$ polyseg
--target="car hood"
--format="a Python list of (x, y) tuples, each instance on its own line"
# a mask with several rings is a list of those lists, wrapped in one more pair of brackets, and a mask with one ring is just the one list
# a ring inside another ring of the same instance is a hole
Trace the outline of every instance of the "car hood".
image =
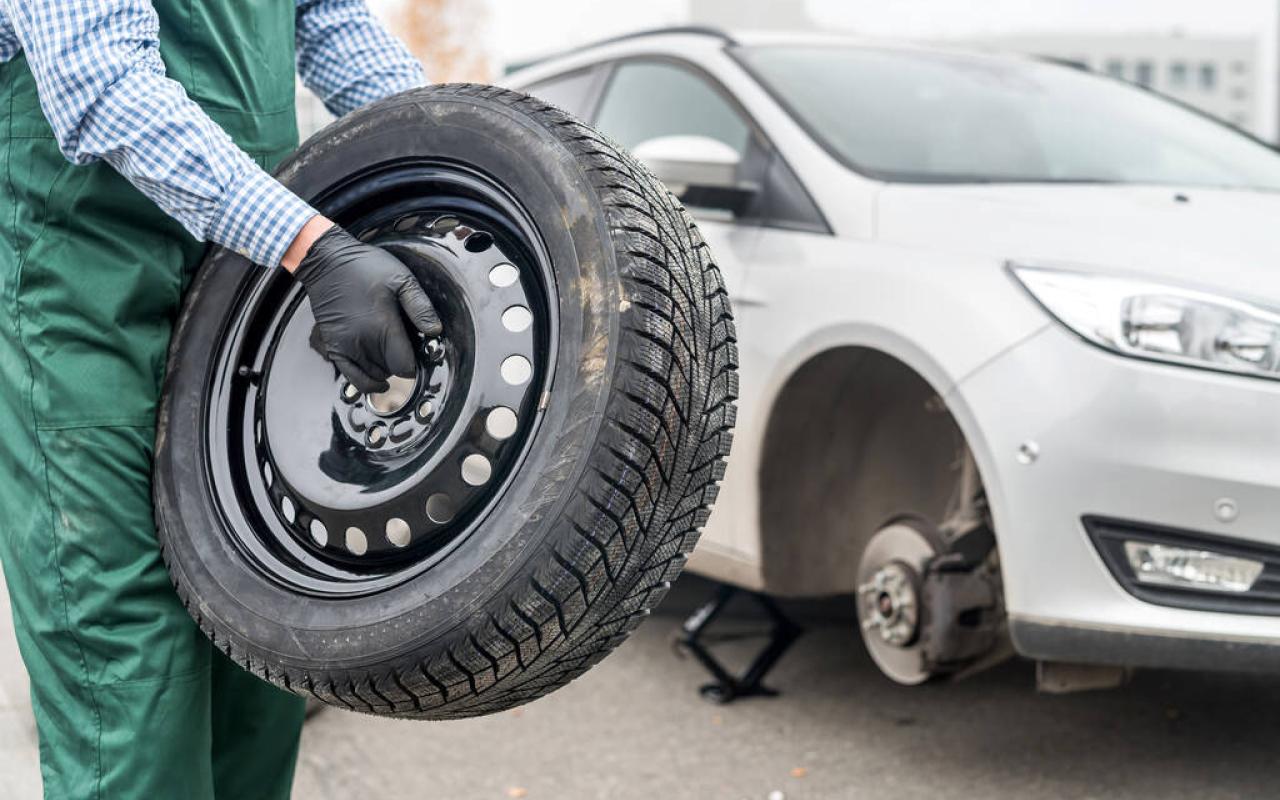
[(1070, 264), (1227, 291), (1280, 303), (1280, 193), (1251, 191), (1105, 185), (1012, 185), (952, 186), (899, 184), (884, 186), (877, 200), (877, 236), (885, 242), (982, 254), (1023, 263)]

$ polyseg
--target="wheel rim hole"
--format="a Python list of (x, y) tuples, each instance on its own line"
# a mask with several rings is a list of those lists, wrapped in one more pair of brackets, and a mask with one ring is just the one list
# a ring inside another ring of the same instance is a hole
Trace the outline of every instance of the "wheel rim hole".
[(431, 228), (432, 232), (442, 235), (451, 231), (459, 225), (460, 221), (458, 218), (450, 216), (444, 216), (432, 223)]
[(504, 360), (501, 366), (501, 375), (504, 381), (510, 385), (517, 386), (528, 382), (532, 376), (532, 366), (528, 359), (518, 355), (513, 355)]
[(481, 231), (477, 231), (468, 236), (464, 243), (465, 249), (473, 253), (480, 253), (489, 249), (494, 243), (494, 238), (491, 234)]
[(353, 555), (360, 556), (364, 555), (367, 551), (368, 547), (367, 535), (358, 527), (348, 527), (345, 533), (345, 543), (347, 548)]
[(393, 518), (387, 521), (385, 531), (387, 540), (396, 547), (403, 548), (408, 546), (411, 540), (411, 529), (409, 525), (405, 520), (398, 518)]
[(291, 524), (296, 520), (296, 509), (294, 504), (290, 498), (286, 497), (281, 500), (281, 512), (285, 519)]
[(318, 519), (313, 519), (309, 526), (309, 530), (312, 540), (320, 547), (326, 547), (328, 543), (328, 532), (326, 527), (322, 521)]
[(533, 317), (531, 312), (526, 306), (516, 305), (508, 308), (503, 312), (502, 319), (503, 326), (510, 332), (515, 333), (523, 332), (529, 328), (533, 321)]
[(516, 283), (519, 279), (519, 271), (514, 265), (507, 263), (501, 263), (492, 268), (489, 274), (489, 279), (492, 285), (498, 288), (506, 288)]
[(461, 467), (461, 476), (466, 483), (472, 486), (480, 486), (485, 484), (492, 475), (492, 465), (488, 458), (479, 454), (470, 454), (463, 459)]
[(444, 524), (449, 522), (454, 518), (456, 511), (453, 501), (447, 494), (437, 493), (429, 497), (426, 504), (426, 512), (429, 519), (438, 524)]
[(514, 435), (518, 427), (518, 417), (512, 409), (505, 407), (497, 407), (490, 411), (486, 417), (485, 427), (489, 435), (498, 440), (505, 440)]

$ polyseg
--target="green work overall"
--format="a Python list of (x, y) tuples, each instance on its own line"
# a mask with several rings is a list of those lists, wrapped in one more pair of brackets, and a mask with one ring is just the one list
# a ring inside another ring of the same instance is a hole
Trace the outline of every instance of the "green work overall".
[[(63, 158), (38, 104), (33, 78), (23, 57), (0, 66), (0, 551), (38, 725), (46, 797), (169, 800), (283, 798), (290, 792), (304, 703), (239, 669), (209, 644), (180, 604), (162, 562), (152, 517), (151, 472), (156, 409), (170, 334), (186, 279), (206, 250), (106, 164), (74, 167)], [(272, 166), (294, 147), (294, 0), (152, 0), (161, 20), (161, 50), (168, 72), (263, 167)]]

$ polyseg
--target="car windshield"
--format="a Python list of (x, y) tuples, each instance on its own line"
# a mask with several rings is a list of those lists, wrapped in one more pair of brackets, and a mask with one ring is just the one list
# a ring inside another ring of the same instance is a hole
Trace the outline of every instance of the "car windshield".
[(1066, 66), (1018, 58), (843, 46), (786, 46), (739, 47), (735, 53), (823, 146), (852, 169), (886, 180), (925, 182), (1107, 182), (1280, 190), (1280, 154), (1228, 127), (1136, 87)]

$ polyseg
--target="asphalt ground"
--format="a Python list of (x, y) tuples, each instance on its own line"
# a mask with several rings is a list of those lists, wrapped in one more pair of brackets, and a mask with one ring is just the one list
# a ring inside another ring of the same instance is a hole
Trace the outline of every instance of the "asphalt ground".
[[(845, 600), (792, 607), (807, 632), (778, 666), (770, 681), (783, 695), (717, 707), (696, 696), (704, 675), (694, 661), (674, 656), (671, 645), (683, 616), (712, 591), (708, 583), (684, 578), (658, 613), (606, 662), (568, 687), (525, 708), (488, 718), (445, 723), (384, 720), (327, 709), (306, 726), (294, 797), (309, 800), (408, 800), (656, 798), (792, 800), (860, 798), (1265, 798), (1280, 794), (1280, 692), (1273, 676), (1146, 671), (1120, 690), (1063, 696), (1036, 694), (1032, 664), (1016, 661), (961, 682), (906, 689), (883, 680), (860, 648)], [(0, 796), (17, 800), (39, 796), (34, 741), (11, 640), (0, 637)], [(744, 641), (722, 647), (726, 659), (744, 658), (755, 643)], [(748, 630), (760, 623), (743, 617), (727, 619), (729, 629)]]

